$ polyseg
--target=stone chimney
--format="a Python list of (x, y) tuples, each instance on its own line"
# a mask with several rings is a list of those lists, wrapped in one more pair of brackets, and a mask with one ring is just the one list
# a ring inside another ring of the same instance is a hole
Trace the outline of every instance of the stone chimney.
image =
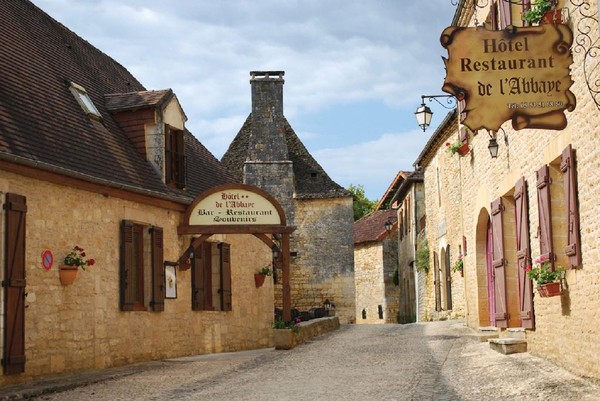
[(244, 183), (257, 186), (273, 195), (280, 203), (284, 209), (289, 224), (293, 224), (294, 218), (294, 181), (293, 166), (289, 158), (285, 132), (286, 122), (283, 112), (283, 97), (284, 71), (251, 71), (250, 76), (252, 102), (251, 123), (252, 127), (249, 139), (247, 158), (244, 164)]

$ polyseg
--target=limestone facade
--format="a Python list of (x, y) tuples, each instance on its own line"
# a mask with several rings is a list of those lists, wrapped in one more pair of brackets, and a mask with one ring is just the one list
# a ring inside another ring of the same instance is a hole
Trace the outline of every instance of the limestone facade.
[[(458, 137), (456, 115), (451, 115), (438, 129), (419, 158), (418, 163), (425, 173), (425, 192), (428, 232), (431, 255), (437, 266), (443, 264), (448, 248), (452, 262), (460, 249), (464, 256), (464, 278), (452, 273), (452, 315), (465, 316), (470, 327), (497, 325), (500, 319), (491, 304), (500, 302), (491, 297), (488, 251), (488, 225), (492, 217), (492, 202), (502, 201), (502, 238), (504, 246), (506, 312), (500, 324), (509, 327), (527, 326), (528, 351), (549, 359), (581, 375), (600, 378), (600, 326), (596, 323), (600, 306), (598, 287), (600, 280), (600, 225), (597, 218), (600, 193), (600, 152), (598, 148), (600, 115), (597, 95), (598, 63), (594, 50), (599, 38), (597, 2), (585, 1), (582, 7), (561, 0), (558, 7), (568, 7), (570, 18), (567, 23), (574, 32), (573, 59), (571, 76), (575, 82), (571, 89), (578, 101), (575, 110), (565, 113), (569, 124), (562, 130), (524, 129), (516, 132), (508, 121), (496, 135), (500, 146), (498, 158), (491, 158), (487, 147), (490, 138), (484, 130), (469, 136), (470, 153), (464, 157), (447, 155), (445, 141), (453, 142)], [(534, 286), (532, 308), (527, 316), (520, 308), (520, 289), (528, 287), (528, 282), (520, 283), (516, 225), (517, 183), (524, 179), (530, 255), (530, 261), (543, 253), (540, 230), (542, 225), (539, 191), (545, 184), (538, 184), (538, 171), (548, 165), (551, 235), (557, 265), (570, 266), (566, 251), (569, 213), (564, 189), (563, 152), (570, 145), (574, 151), (578, 204), (576, 209), (579, 214), (580, 264), (565, 273), (562, 296), (541, 299)], [(473, 24), (472, 8), (458, 9), (456, 19), (464, 25)], [(430, 310), (436, 310), (435, 276), (430, 277)], [(489, 10), (477, 9), (477, 20), (484, 21)], [(447, 310), (443, 285), (441, 291), (441, 310)], [(518, 15), (518, 7), (513, 5), (512, 16)], [(440, 281), (446, 279), (443, 269), (439, 273)]]
[[(26, 371), (19, 375), (0, 376), (1, 385), (28, 381), (34, 378), (123, 365), (144, 361), (189, 355), (250, 349), (273, 346), (272, 329), (273, 284), (268, 279), (261, 289), (255, 287), (253, 274), (270, 261), (271, 252), (262, 242), (250, 235), (214, 235), (208, 241), (231, 243), (232, 311), (191, 311), (191, 271), (177, 268), (177, 298), (164, 300), (164, 312), (121, 311), (119, 307), (119, 224), (124, 219), (164, 228), (164, 260), (176, 261), (188, 245), (176, 231), (182, 220), (181, 212), (53, 183), (4, 171), (0, 171), (0, 193), (19, 193), (27, 198), (26, 251), (26, 271), (27, 289), (25, 321)], [(82, 246), (97, 263), (79, 272), (73, 285), (63, 286), (59, 280), (58, 266), (61, 260), (74, 245)], [(54, 255), (54, 265), (47, 271), (42, 267), (41, 253), (49, 249)], [(2, 260), (7, 251), (2, 247)]]

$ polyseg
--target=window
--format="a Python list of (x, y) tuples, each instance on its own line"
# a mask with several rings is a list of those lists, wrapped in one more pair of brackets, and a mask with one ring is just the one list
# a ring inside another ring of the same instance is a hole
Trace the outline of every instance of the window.
[(165, 179), (167, 184), (182, 189), (186, 187), (186, 163), (184, 141), (184, 134), (182, 130), (178, 130), (165, 124), (165, 142), (166, 168)]
[(93, 103), (86, 90), (81, 86), (75, 83), (71, 82), (69, 88), (75, 97), (75, 98), (86, 114), (92, 118), (101, 119), (101, 115)]
[(226, 243), (220, 243), (204, 242), (194, 252), (192, 271), (192, 309), (197, 310), (220, 311), (232, 311), (231, 279), (230, 252), (230, 245)]
[(142, 224), (124, 220), (121, 225), (121, 255), (120, 278), (120, 303), (122, 311), (164, 311), (164, 287), (163, 244), (163, 232), (162, 228)]

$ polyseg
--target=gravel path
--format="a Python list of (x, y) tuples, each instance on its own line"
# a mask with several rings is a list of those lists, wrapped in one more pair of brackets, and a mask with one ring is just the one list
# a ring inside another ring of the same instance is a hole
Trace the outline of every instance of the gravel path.
[(74, 381), (71, 390), (39, 396), (35, 399), (49, 401), (140, 400), (374, 400), (600, 400), (600, 387), (544, 360), (526, 353), (506, 356), (491, 350), (487, 343), (481, 343), (461, 320), (407, 325), (345, 325), (339, 330), (288, 351), (268, 349), (244, 352), (208, 355), (162, 361), (121, 369), (109, 379), (82, 386), (87, 380)]

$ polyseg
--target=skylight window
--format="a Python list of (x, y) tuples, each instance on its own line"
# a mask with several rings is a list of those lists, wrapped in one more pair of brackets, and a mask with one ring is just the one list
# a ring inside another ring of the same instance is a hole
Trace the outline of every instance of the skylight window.
[(86, 91), (83, 87), (75, 83), (71, 82), (69, 88), (84, 111), (88, 116), (95, 118), (100, 119), (101, 117), (100, 113), (93, 103)]

